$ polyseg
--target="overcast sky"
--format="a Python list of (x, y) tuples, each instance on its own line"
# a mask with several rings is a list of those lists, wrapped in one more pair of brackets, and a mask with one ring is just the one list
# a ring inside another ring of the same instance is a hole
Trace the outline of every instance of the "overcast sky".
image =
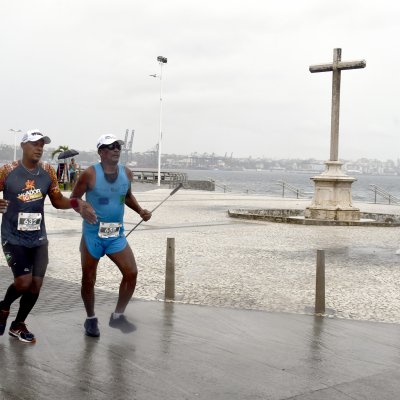
[(332, 73), (310, 74), (309, 65), (332, 62), (333, 48), (342, 48), (342, 61), (366, 60), (367, 68), (342, 72), (339, 159), (355, 159), (361, 157), (384, 159), (399, 157), (400, 25), (400, 6), (398, 1), (344, 0), (329, 1), (313, 0), (241, 0), (139, 0), (26, 0), (12, 1), (0, 0), (0, 119), (1, 143), (14, 144), (14, 136), (9, 130), (38, 128), (51, 137), (53, 146), (65, 145), (80, 150), (93, 150), (100, 134), (111, 133), (123, 138), (127, 129), (135, 129), (134, 152), (154, 149), (158, 141), (160, 109), (160, 80), (149, 75), (161, 72), (156, 56), (165, 56), (169, 61), (163, 68), (162, 153), (185, 154), (206, 152), (237, 157), (312, 158), (329, 159)]

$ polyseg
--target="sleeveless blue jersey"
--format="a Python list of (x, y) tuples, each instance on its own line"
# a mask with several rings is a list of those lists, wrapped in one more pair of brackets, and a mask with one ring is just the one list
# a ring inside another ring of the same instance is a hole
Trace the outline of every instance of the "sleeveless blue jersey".
[(86, 192), (86, 201), (89, 202), (95, 211), (98, 220), (97, 224), (90, 224), (83, 220), (83, 233), (98, 233), (100, 222), (112, 222), (122, 224), (120, 231), (120, 236), (122, 236), (124, 229), (123, 225), (124, 209), (126, 195), (131, 184), (127, 176), (124, 166), (118, 164), (118, 178), (112, 183), (107, 181), (102, 167), (100, 163), (93, 165), (95, 172), (95, 184), (93, 189)]

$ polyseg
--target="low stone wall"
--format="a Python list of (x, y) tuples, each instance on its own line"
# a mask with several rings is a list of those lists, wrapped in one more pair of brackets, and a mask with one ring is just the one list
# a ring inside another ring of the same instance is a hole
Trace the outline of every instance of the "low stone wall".
[(372, 219), (376, 221), (377, 222), (379, 222), (387, 224), (395, 224), (395, 226), (400, 226), (400, 215), (391, 214), (387, 214), (371, 213), (361, 212), (359, 216), (363, 219)]
[(309, 225), (345, 226), (365, 226), (388, 227), (400, 227), (400, 215), (392, 214), (384, 214), (360, 212), (360, 220), (356, 221), (352, 220), (347, 221), (321, 220), (306, 218), (304, 216), (304, 210), (294, 209), (257, 209), (253, 210), (249, 209), (238, 209), (236, 210), (228, 210), (229, 217), (243, 219), (256, 220), (260, 220), (278, 223), (285, 223)]

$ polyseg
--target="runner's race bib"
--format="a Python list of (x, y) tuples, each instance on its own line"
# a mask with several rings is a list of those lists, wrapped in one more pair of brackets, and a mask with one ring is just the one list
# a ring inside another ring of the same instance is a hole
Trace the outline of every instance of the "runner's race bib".
[(122, 224), (118, 223), (100, 222), (99, 228), (98, 235), (101, 238), (105, 238), (118, 237), (121, 226), (121, 225)]
[(40, 230), (40, 228), (42, 217), (41, 213), (19, 213), (18, 216), (18, 224), (17, 229), (21, 231), (35, 231)]

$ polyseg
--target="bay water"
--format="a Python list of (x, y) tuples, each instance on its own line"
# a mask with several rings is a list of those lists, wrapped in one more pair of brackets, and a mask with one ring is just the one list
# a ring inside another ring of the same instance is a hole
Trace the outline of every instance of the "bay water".
[[(285, 182), (300, 190), (302, 197), (312, 197), (314, 190), (314, 183), (310, 178), (319, 174), (319, 172), (305, 173), (301, 173), (282, 171), (254, 170), (235, 171), (217, 170), (179, 170), (187, 174), (189, 180), (214, 180), (216, 185), (216, 191), (225, 191), (235, 193), (243, 193), (282, 197), (283, 193), (283, 188), (279, 181)], [(357, 179), (352, 186), (353, 201), (368, 202), (375, 202), (375, 194), (370, 185), (376, 185), (394, 196), (400, 199), (400, 176), (394, 175), (369, 175), (359, 174), (352, 177)], [(296, 193), (292, 192), (286, 187), (284, 192), (285, 197), (296, 197)], [(377, 195), (376, 199), (378, 203), (387, 203), (387, 200)]]

